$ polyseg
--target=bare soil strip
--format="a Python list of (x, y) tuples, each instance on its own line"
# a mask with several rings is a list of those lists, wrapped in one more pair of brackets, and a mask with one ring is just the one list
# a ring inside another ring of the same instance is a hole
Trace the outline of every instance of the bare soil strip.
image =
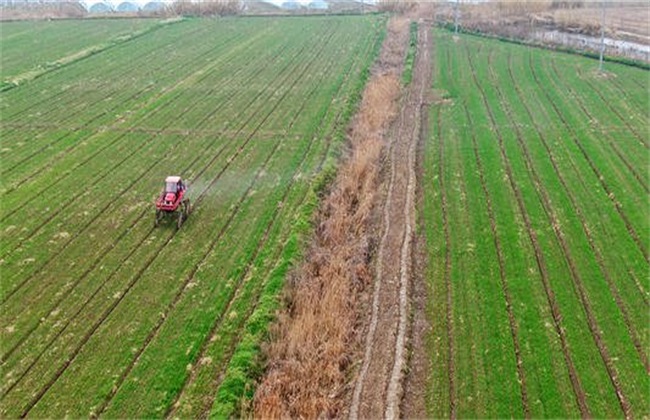
[[(400, 416), (400, 404), (403, 392), (402, 387), (408, 324), (410, 278), (412, 274), (411, 260), (415, 211), (415, 148), (419, 142), (421, 110), (430, 86), (431, 57), (430, 52), (431, 38), (429, 25), (421, 22), (418, 35), (418, 46), (414, 68), (414, 77), (401, 103), (401, 112), (390, 136), (391, 145), (389, 179), (381, 229), (384, 231), (379, 249), (371, 318), (367, 334), (362, 368), (356, 381), (354, 394), (350, 407), (350, 418), (396, 418)], [(382, 331), (380, 336), (375, 331)]]
[(534, 249), (535, 257), (538, 268), (553, 317), (555, 329), (561, 341), (562, 349), (576, 399), (582, 417), (592, 417), (586, 402), (586, 396), (579, 379), (569, 351), (565, 333), (561, 323), (562, 317), (557, 304), (554, 293), (551, 287), (545, 260), (539, 244), (535, 230), (533, 229), (531, 221), (525, 206), (521, 192), (515, 181), (510, 163), (505, 152), (502, 135), (495, 121), (493, 113), (487, 101), (485, 93), (481, 85), (477, 79), (474, 63), (468, 50), (466, 50), (475, 86), (477, 87), (481, 94), (484, 105), (498, 140), (501, 157), (506, 171), (506, 176), (517, 201), (518, 208), (524, 220), (529, 238)]

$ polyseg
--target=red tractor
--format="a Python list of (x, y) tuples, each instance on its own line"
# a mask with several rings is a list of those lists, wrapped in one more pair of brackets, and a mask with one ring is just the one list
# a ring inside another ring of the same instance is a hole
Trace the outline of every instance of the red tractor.
[(165, 186), (160, 195), (156, 201), (156, 209), (154, 225), (157, 227), (165, 216), (177, 217), (177, 228), (180, 228), (189, 215), (191, 208), (189, 198), (186, 198), (187, 186), (182, 180), (180, 176), (168, 176), (165, 180)]

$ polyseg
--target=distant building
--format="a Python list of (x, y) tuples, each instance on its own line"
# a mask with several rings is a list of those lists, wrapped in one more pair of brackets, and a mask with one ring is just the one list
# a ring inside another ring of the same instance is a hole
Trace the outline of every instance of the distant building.
[(295, 10), (300, 9), (301, 6), (300, 5), (297, 1), (286, 1), (288, 2), (283, 2), (280, 7), (284, 9), (291, 10)]
[(139, 6), (136, 4), (132, 2), (126, 1), (124, 1), (117, 6), (116, 9), (117, 12), (136, 12), (139, 10)]
[(151, 1), (147, 3), (142, 7), (143, 12), (144, 11), (149, 12), (160, 11), (166, 8), (165, 3), (158, 1)]
[(111, 5), (107, 3), (103, 2), (99, 2), (93, 4), (88, 7), (88, 12), (91, 13), (108, 13), (113, 11), (113, 9)]

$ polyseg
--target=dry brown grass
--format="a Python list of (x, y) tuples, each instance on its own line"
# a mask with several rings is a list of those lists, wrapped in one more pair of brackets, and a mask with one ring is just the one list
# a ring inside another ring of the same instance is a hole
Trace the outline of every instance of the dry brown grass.
[[(480, 4), (461, 4), (460, 25), (467, 29), (504, 36), (525, 39), (538, 30), (557, 30), (594, 36), (600, 36), (601, 24), (601, 4), (596, 0), (494, 0)], [(648, 44), (650, 40), (650, 23), (648, 19), (650, 8), (648, 2), (629, 1), (610, 1), (605, 4), (606, 15), (605, 26), (607, 36), (620, 39)], [(440, 4), (436, 13), (436, 20), (449, 23), (454, 22), (454, 8), (452, 4)]]
[(368, 228), (379, 184), (380, 164), (384, 147), (384, 134), (395, 117), (400, 90), (399, 71), (408, 38), (408, 23), (392, 19), (375, 74), (371, 78), (364, 92), (361, 106), (350, 131), (348, 157), (340, 168), (336, 179), (319, 212), (317, 229), (305, 261), (293, 274), (288, 291), (287, 307), (281, 314), (272, 331), (272, 341), (266, 349), (268, 364), (267, 374), (258, 388), (254, 402), (255, 416), (265, 418), (296, 417), (335, 417), (341, 415), (346, 387), (346, 379), (356, 344), (355, 333), (360, 294), (371, 282), (373, 274), (370, 264), (374, 234)]

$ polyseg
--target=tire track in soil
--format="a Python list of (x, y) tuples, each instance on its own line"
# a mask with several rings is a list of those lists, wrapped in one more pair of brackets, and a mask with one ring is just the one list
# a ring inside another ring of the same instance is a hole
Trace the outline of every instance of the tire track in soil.
[[(631, 410), (629, 403), (622, 390), (616, 369), (613, 364), (606, 345), (603, 340), (601, 331), (594, 314), (581, 277), (579, 273), (556, 214), (551, 203), (550, 199), (534, 166), (533, 161), (519, 126), (512, 114), (512, 110), (509, 105), (499, 86), (499, 81), (493, 70), (492, 53), (488, 57), (488, 71), (490, 79), (499, 97), (502, 107), (515, 131), (517, 140), (525, 160), (526, 169), (531, 176), (535, 190), (544, 210), (545, 214), (552, 226), (556, 239), (562, 250), (562, 254), (569, 268), (574, 289), (578, 292), (578, 297), (586, 314), (591, 335), (598, 349), (626, 419), (631, 419)], [(511, 56), (509, 55), (507, 64), (511, 65)]]
[[(108, 204), (91, 219), (83, 228), (70, 238), (68, 240), (57, 252), (45, 262), (20, 284), (7, 295), (3, 296), (0, 305), (4, 304), (11, 296), (27, 282), (37, 275), (45, 267), (52, 261), (56, 259), (65, 249), (70, 244), (76, 239), (101, 216), (114, 200), (110, 200)], [(235, 97), (237, 92), (233, 91), (230, 96), (211, 112), (204, 117), (197, 125), (199, 126), (202, 124), (224, 107)], [(178, 116), (181, 117), (197, 106), (200, 102), (200, 98)], [(245, 107), (246, 108), (250, 107), (260, 96), (264, 92), (259, 92)], [(253, 80), (264, 70), (264, 66), (260, 66), (259, 70), (252, 75), (249, 80)], [(231, 136), (224, 148), (228, 146), (243, 128), (242, 126), (238, 132)], [(28, 240), (36, 234), (33, 232), (28, 238), (22, 240), (16, 248), (19, 248), (21, 244)], [(273, 57), (274, 60), (281, 56), (282, 52), (286, 50), (286, 46), (279, 51), (280, 52)], [(118, 199), (130, 189), (126, 188), (117, 195)], [(158, 130), (158, 132), (164, 131), (174, 121), (170, 121), (162, 130)], [(60, 209), (57, 213), (50, 216), (49, 220), (52, 219), (64, 209)], [(205, 97), (211, 93), (218, 88), (216, 87), (201, 97)], [(252, 120), (252, 117), (257, 114), (253, 112), (245, 124)], [(189, 77), (174, 85), (178, 86), (186, 81)], [(240, 74), (237, 72), (226, 80), (232, 80), (236, 74)], [(274, 82), (280, 78), (281, 73), (279, 73), (273, 81)], [(147, 173), (148, 170), (143, 172), (138, 180), (142, 178), (143, 175)], [(113, 168), (107, 172), (104, 177), (111, 173)], [(302, 49), (294, 58), (300, 55), (304, 49)], [(216, 155), (220, 155), (223, 149), (220, 149)], [(39, 229), (46, 225), (47, 221), (39, 227)], [(74, 200), (73, 198), (68, 204), (72, 203)], [(167, 156), (171, 151), (171, 150), (165, 155)], [(205, 77), (210, 76), (207, 73)], [(159, 159), (156, 163), (161, 162)], [(178, 144), (172, 147), (175, 148)], [(174, 97), (178, 97), (180, 94)]]
[[(138, 272), (118, 299), (115, 300), (88, 332), (84, 336), (73, 352), (59, 368), (54, 375), (39, 391), (22, 412), (19, 418), (25, 418), (33, 408), (64, 373), (92, 336), (133, 287), (166, 246), (170, 243), (176, 232), (175, 230), (157, 251)], [(225, 231), (232, 221), (262, 172), (282, 142), (278, 142), (258, 170), (254, 178), (233, 209), (231, 215), (210, 244), (207, 251), (193, 269), (171, 302), (165, 310), (165, 316), (175, 307), (187, 285), (195, 275), (201, 264), (212, 251)], [(205, 189), (202, 195), (195, 200), (197, 206), (208, 191), (223, 174), (230, 165), (243, 150), (261, 127), (273, 113), (301, 78), (297, 77), (267, 114), (239, 148), (228, 160), (224, 167)], [(139, 350), (134, 359), (136, 361), (160, 328), (167, 316), (159, 318), (158, 322), (145, 341), (145, 346)], [(289, 79), (292, 73), (288, 72), (285, 81)], [(303, 75), (308, 67), (307, 65), (301, 74)], [(150, 233), (153, 232), (154, 228), (151, 228)], [(130, 365), (129, 371), (134, 365)], [(289, 63), (283, 71), (288, 68)], [(302, 50), (306, 49), (305, 45)], [(247, 122), (242, 127), (246, 126)]]
[[(430, 83), (430, 25), (422, 23), (419, 29), (418, 44), (413, 81), (405, 94), (400, 113), (391, 134), (390, 158), (391, 162), (386, 201), (383, 212), (383, 233), (378, 252), (371, 318), (365, 341), (363, 362), (355, 386), (349, 412), (350, 419), (362, 418), (399, 417), (403, 376), (406, 359), (406, 353), (409, 299), (409, 277), (411, 273), (413, 230), (415, 207), (415, 149), (419, 141), (421, 108), (425, 105), (424, 96)], [(378, 329), (387, 334), (394, 334), (388, 347), (385, 340), (375, 337)]]
[(474, 84), (479, 92), (493, 129), (498, 139), (500, 153), (506, 172), (506, 177), (515, 197), (519, 211), (524, 221), (529, 239), (533, 248), (537, 265), (552, 314), (555, 329), (560, 339), (564, 358), (567, 365), (568, 371), (576, 401), (583, 418), (592, 417), (586, 402), (586, 395), (581, 384), (571, 357), (564, 329), (561, 324), (562, 316), (549, 280), (549, 276), (545, 260), (538, 241), (537, 236), (525, 207), (522, 194), (514, 179), (511, 166), (504, 149), (504, 143), (502, 135), (485, 95), (483, 88), (477, 78), (475, 68), (470, 51), (465, 48)]
[[(525, 418), (530, 419), (531, 415), (526, 382), (526, 377), (521, 354), (521, 346), (518, 333), (519, 327), (513, 311), (512, 298), (510, 293), (506, 276), (505, 261), (496, 223), (496, 219), (491, 197), (488, 189), (484, 174), (485, 172), (478, 148), (478, 143), (475, 131), (472, 130), (471, 135), (472, 143), (472, 147), (478, 170), (482, 190), (486, 201), (488, 217), (498, 261), (501, 288), (506, 304), (506, 308), (515, 355), (518, 381), (520, 385), (522, 406)], [(463, 103), (463, 108), (470, 127), (474, 126), (470, 113), (465, 103)]]
[[(615, 153), (627, 168), (640, 185), (645, 191), (647, 196), (650, 192), (647, 182), (643, 178), (624, 156), (616, 144), (616, 142), (600, 123), (587, 109), (584, 102), (579, 94), (574, 90), (570, 84), (564, 83), (562, 76), (559, 73), (557, 69), (555, 60), (551, 59), (550, 61), (552, 70), (555, 75), (556, 79), (560, 81), (567, 91), (570, 92), (572, 97), (575, 98), (576, 102), (588, 120), (597, 122), (597, 125), (601, 128), (601, 132), (607, 140), (607, 144), (613, 149)], [(638, 139), (639, 137), (617, 111), (615, 113), (628, 128)], [(596, 92), (603, 102), (606, 100), (602, 96), (589, 81), (585, 79), (592, 90)], [(606, 102), (610, 110), (614, 110), (608, 102)], [(581, 72), (577, 73), (582, 76)]]
[(508, 69), (510, 80), (518, 95), (519, 99), (525, 110), (537, 133), (553, 167), (555, 173), (571, 203), (571, 205), (579, 219), (584, 233), (588, 240), (590, 247), (595, 257), (602, 275), (606, 281), (618, 308), (623, 316), (624, 322), (639, 356), (646, 369), (646, 373), (650, 374), (650, 366), (646, 352), (640, 342), (638, 331), (633, 327), (625, 304), (605, 264), (604, 259), (602, 254), (596, 245), (581, 208), (574, 196), (571, 192), (566, 181), (560, 171), (555, 158), (542, 130), (534, 119), (530, 108), (526, 101), (526, 97), (521, 91), (515, 79), (511, 61), (509, 59), (508, 64)]
[[(602, 175), (580, 141), (574, 129), (568, 122), (553, 100), (548, 93), (546, 89), (541, 89), (550, 104), (558, 117), (562, 122), (566, 129), (571, 135), (573, 141), (579, 149), (582, 155), (587, 162), (596, 177), (610, 200), (613, 204), (624, 223), (629, 234), (632, 238), (645, 258), (646, 262), (650, 263), (650, 258), (646, 246), (640, 238), (624, 211), (620, 202), (616, 199), (614, 194)], [(529, 67), (537, 85), (541, 86), (531, 55), (529, 59)], [(551, 82), (558, 92), (559, 88), (551, 78)]]
[[(193, 280), (196, 273), (202, 264), (212, 252), (231, 224), (243, 203), (248, 196), (253, 187), (283, 142), (279, 140), (258, 170), (255, 177), (235, 207), (229, 218), (215, 237), (208, 250), (194, 268), (186, 279), (170, 304), (165, 310), (155, 327), (151, 330), (144, 343), (135, 354), (134, 358), (123, 372), (115, 385), (97, 411), (97, 417), (101, 416), (128, 376), (139, 360), (141, 356), (158, 334), (164, 322), (179, 302), (189, 283)], [(202, 344), (196, 360), (200, 360), (207, 344), (216, 333), (224, 317), (240, 293), (243, 282), (264, 245), (290, 190), (296, 177), (294, 175), (281, 200), (275, 208), (270, 221), (267, 225), (260, 241), (239, 278), (223, 311), (217, 317)], [(307, 71), (320, 55), (334, 36), (333, 30), (326, 41), (321, 44), (321, 48), (299, 75), (294, 80), (292, 87), (296, 85), (298, 81), (304, 77)], [(286, 131), (291, 128), (311, 97), (316, 91), (317, 83), (309, 94), (305, 96), (299, 110), (295, 113)], [(276, 108), (291, 90), (291, 87), (277, 103)], [(306, 151), (310, 149), (313, 142), (313, 136), (309, 145)], [(260, 128), (267, 119), (264, 119), (256, 129)], [(305, 151), (299, 167), (307, 155)], [(251, 134), (249, 139), (255, 135), (256, 131)], [(196, 362), (192, 365), (196, 368)]]
[[(198, 366), (195, 361), (202, 359), (210, 343), (222, 324), (223, 314), (228, 313), (232, 304), (239, 297), (234, 295), (213, 326), (192, 363), (192, 369), (176, 396), (170, 404), (164, 416), (167, 420), (173, 418), (178, 409), (177, 404), (180, 400), (185, 389), (195, 380), (198, 373)], [(215, 392), (198, 418), (207, 418), (216, 398), (216, 389), (225, 376), (228, 363), (224, 363), (216, 373), (212, 388)], [(264, 233), (263, 238), (238, 281), (239, 284), (245, 279), (259, 253), (264, 245), (277, 215), (274, 214), (272, 222), (267, 227)], [(245, 327), (246, 321), (255, 310), (259, 301), (259, 295), (265, 284), (264, 282), (258, 286), (254, 299), (254, 303), (248, 311), (240, 330)], [(326, 140), (326, 146), (315, 172), (320, 172), (328, 153), (331, 143), (332, 135), (327, 135)], [(282, 208), (292, 186), (297, 179), (295, 174), (274, 213), (277, 213)], [(345, 77), (338, 87), (334, 97), (338, 97), (341, 89), (359, 62), (355, 62), (350, 68)], [(303, 165), (312, 148), (315, 139), (321, 136), (313, 135), (298, 167)], [(238, 342), (233, 342), (223, 360), (230, 360)], [(335, 117), (333, 127), (339, 124), (342, 113), (341, 109)], [(301, 207), (307, 195), (303, 194), (296, 208)], [(282, 249), (278, 249), (273, 259), (277, 258)], [(236, 293), (240, 292), (238, 287)], [(324, 127), (320, 125), (319, 129)], [(296, 174), (301, 171), (297, 170)]]
[(628, 273), (630, 277), (631, 277), (643, 299), (646, 306), (650, 306), (650, 302), (648, 298), (648, 292), (646, 292), (645, 287), (639, 280), (638, 277), (632, 270), (628, 269)]

